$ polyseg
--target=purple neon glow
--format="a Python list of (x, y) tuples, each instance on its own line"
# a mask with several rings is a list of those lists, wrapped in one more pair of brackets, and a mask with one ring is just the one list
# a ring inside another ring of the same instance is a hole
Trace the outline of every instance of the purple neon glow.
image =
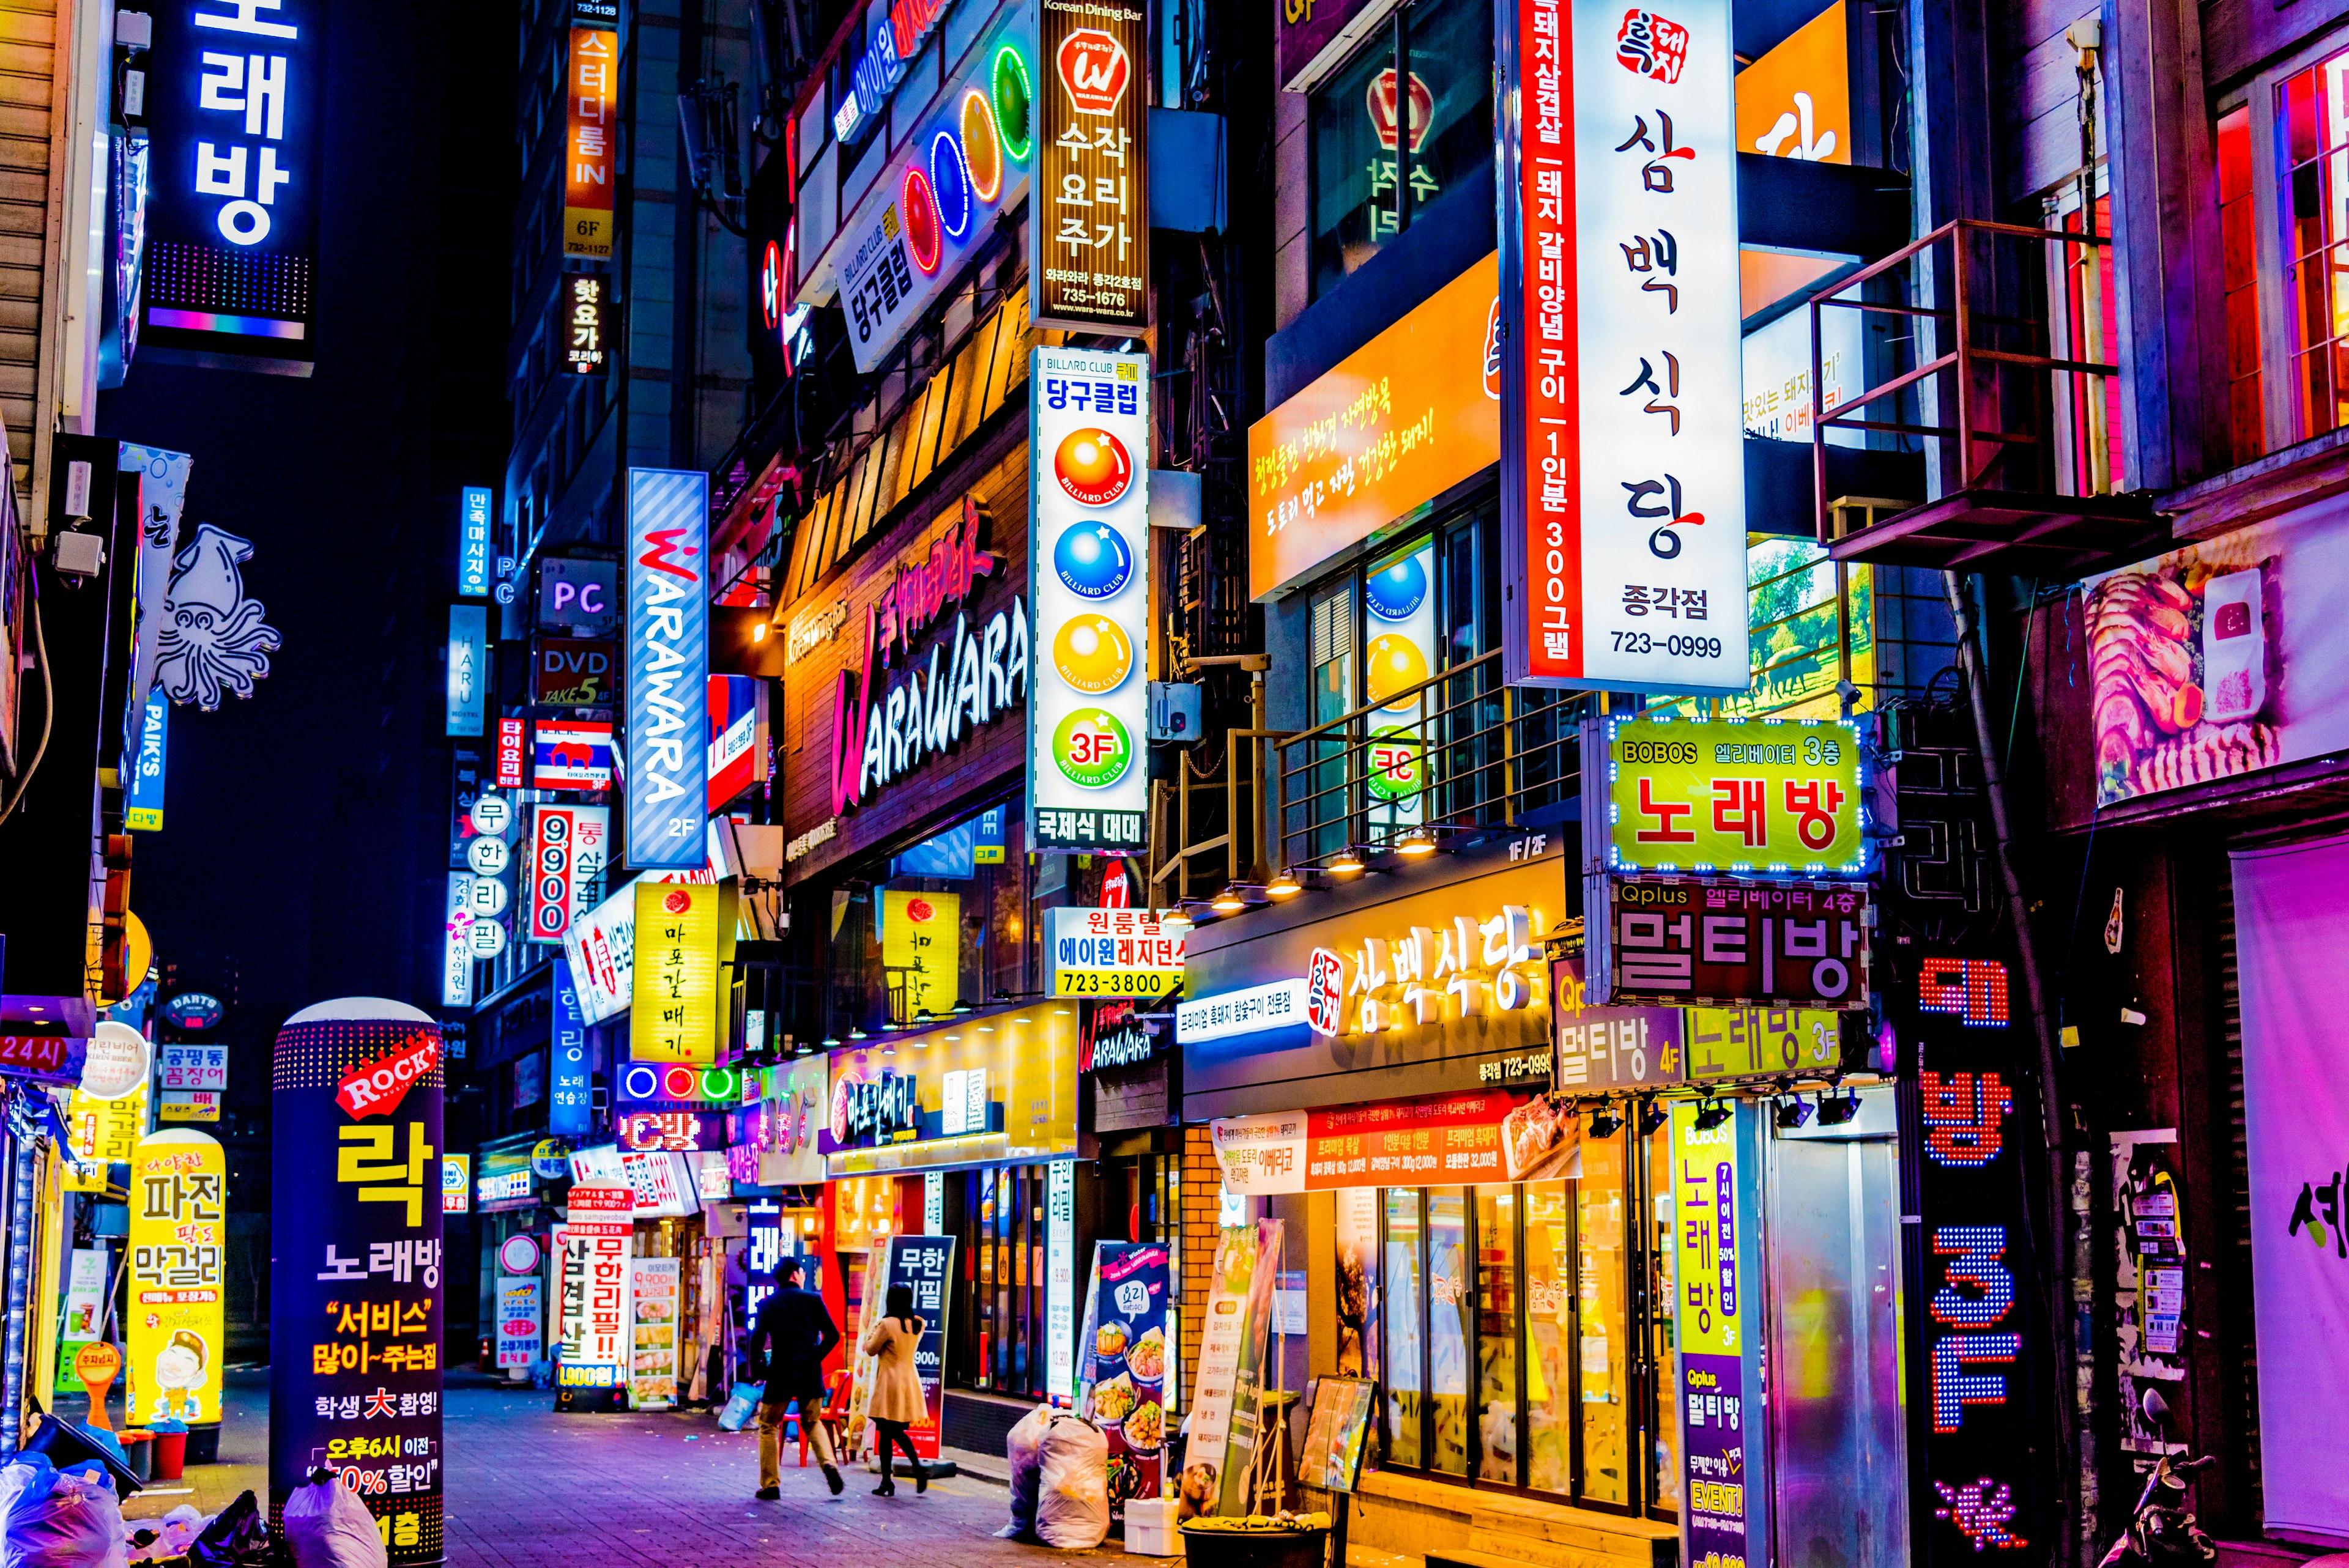
[(168, 327), (297, 340), (306, 335), (303, 323), (261, 317), (150, 306), (147, 315), (151, 324)]

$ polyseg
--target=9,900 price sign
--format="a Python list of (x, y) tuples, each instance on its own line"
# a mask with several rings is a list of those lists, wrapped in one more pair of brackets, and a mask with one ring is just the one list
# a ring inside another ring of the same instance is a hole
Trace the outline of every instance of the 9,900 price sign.
[(1047, 912), (1047, 955), (1052, 976), (1051, 994), (1063, 996), (1157, 997), (1174, 990), (1182, 979), (1185, 953), (1183, 935), (1164, 926), (1150, 912), (1116, 909), (1063, 908)]

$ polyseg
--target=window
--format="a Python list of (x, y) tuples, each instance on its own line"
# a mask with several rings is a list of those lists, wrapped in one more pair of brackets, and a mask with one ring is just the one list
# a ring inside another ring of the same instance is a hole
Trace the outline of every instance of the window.
[(2240, 106), (2219, 117), (2216, 139), (2228, 366), (2228, 406), (2232, 461), (2240, 463), (2260, 456), (2266, 449), (2262, 399), (2256, 232), (2254, 217), (2251, 133), (2249, 106)]
[(1027, 988), (1023, 976), (1038, 934), (1028, 908), (1052, 890), (1029, 884), (1018, 811), (998, 805), (897, 853), (864, 862), (831, 890), (830, 929), (823, 994), (816, 1026), (822, 1037), (841, 1038), (889, 1025), (918, 1024)]
[(1414, 212), (1493, 160), (1493, 45), (1490, 0), (1424, 0), (1403, 9), (1312, 96), (1309, 115), (1313, 163), (1312, 263), (1314, 294), (1319, 296), (1368, 260), (1382, 245), (1410, 225)]
[(2285, 253), (2285, 289), (2291, 328), (2291, 380), (2295, 400), (2296, 438), (2303, 439), (2349, 424), (2349, 50), (2287, 77), (2277, 91), (2279, 151), (2288, 210), (2282, 216)]

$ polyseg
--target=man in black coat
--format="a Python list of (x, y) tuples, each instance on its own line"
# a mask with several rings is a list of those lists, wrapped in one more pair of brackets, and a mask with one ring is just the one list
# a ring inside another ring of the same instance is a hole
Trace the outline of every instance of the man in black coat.
[(825, 1404), (823, 1363), (842, 1337), (820, 1294), (798, 1287), (800, 1266), (797, 1259), (784, 1258), (777, 1268), (778, 1289), (760, 1307), (748, 1348), (749, 1369), (753, 1377), (764, 1376), (765, 1392), (757, 1412), (760, 1470), (759, 1500), (780, 1498), (780, 1430), (788, 1406), (797, 1401), (802, 1429), (817, 1455), (831, 1491), (837, 1496), (844, 1487), (821, 1414)]

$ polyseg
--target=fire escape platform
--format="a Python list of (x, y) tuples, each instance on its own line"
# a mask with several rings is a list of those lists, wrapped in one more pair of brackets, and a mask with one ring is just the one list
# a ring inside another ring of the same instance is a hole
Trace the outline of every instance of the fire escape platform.
[(1833, 560), (2053, 579), (2069, 578), (2145, 557), (2168, 542), (2169, 531), (2143, 496), (2072, 496), (1971, 488), (1873, 521), (1827, 543)]

